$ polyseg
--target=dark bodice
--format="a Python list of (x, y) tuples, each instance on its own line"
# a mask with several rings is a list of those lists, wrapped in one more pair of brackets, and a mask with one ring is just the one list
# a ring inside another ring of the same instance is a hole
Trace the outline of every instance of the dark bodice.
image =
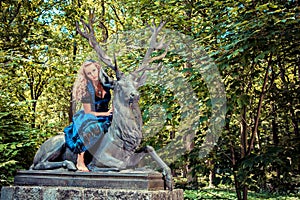
[(95, 95), (95, 111), (98, 112), (107, 112), (109, 110), (108, 105), (111, 98), (111, 94), (110, 94), (109, 90), (105, 90), (106, 92), (106, 93), (104, 97), (105, 98), (101, 98)]
[(111, 99), (111, 95), (110, 90), (108, 87), (104, 87), (102, 88), (106, 91), (106, 95), (105, 93), (104, 98), (99, 98), (101, 97), (96, 96), (94, 87), (89, 83), (87, 87), (87, 94), (86, 96), (82, 98), (81, 102), (84, 103), (88, 103), (92, 104), (92, 110), (98, 112), (107, 112), (109, 109), (109, 103)]

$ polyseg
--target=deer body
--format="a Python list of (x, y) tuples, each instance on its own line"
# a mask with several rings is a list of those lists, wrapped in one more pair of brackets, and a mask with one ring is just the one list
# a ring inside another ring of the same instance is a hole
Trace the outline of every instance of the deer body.
[[(129, 167), (127, 166), (132, 162), (131, 157), (135, 154), (135, 150), (139, 147), (142, 137), (142, 118), (138, 103), (139, 97), (137, 90), (133, 86), (133, 81), (128, 78), (129, 77), (124, 77), (115, 83), (113, 107), (114, 107), (113, 118), (111, 125), (106, 133), (95, 149), (94, 158), (91, 165), (98, 166), (103, 166), (114, 167), (122, 169)], [(94, 149), (91, 150), (94, 152)]]

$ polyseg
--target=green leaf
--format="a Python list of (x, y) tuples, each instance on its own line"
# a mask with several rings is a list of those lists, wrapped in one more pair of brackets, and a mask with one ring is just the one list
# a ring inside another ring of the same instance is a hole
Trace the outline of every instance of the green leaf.
[(0, 163), (0, 168), (5, 168), (5, 167), (17, 164), (18, 162), (14, 160), (9, 160), (11, 161), (5, 161), (7, 162)]

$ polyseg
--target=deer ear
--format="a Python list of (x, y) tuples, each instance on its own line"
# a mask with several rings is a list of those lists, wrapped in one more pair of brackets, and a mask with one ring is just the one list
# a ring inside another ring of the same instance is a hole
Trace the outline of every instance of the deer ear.
[(113, 88), (114, 86), (114, 80), (107, 75), (103, 69), (104, 68), (101, 68), (99, 73), (99, 77), (102, 84), (106, 87)]

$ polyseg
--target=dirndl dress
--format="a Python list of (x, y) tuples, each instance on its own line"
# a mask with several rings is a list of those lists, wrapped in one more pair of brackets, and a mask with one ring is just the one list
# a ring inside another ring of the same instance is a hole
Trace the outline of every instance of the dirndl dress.
[[(73, 152), (78, 154), (79, 153), (84, 152), (89, 149), (93, 147), (102, 136), (107, 132), (112, 120), (112, 116), (100, 116), (98, 117), (92, 114), (86, 113), (82, 110), (79, 110), (72, 118), (72, 123), (64, 129), (65, 137), (65, 141), (68, 148)], [(83, 103), (91, 103), (92, 111), (99, 112), (106, 112), (109, 110), (108, 106), (111, 98), (110, 89), (106, 87), (103, 87), (106, 92), (105, 96), (102, 99), (95, 95), (95, 90), (90, 80), (87, 85), (87, 96), (80, 101)]]

